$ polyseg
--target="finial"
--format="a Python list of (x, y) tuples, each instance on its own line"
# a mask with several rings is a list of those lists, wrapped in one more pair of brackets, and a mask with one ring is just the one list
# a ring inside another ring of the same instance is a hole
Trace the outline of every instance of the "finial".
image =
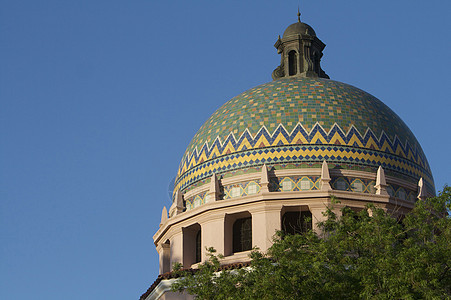
[(263, 193), (264, 192), (269, 192), (269, 186), (270, 182), (269, 181), (268, 170), (266, 165), (265, 163), (262, 167), (261, 172), (261, 177), (260, 181), (261, 189), (260, 191)]
[(324, 160), (322, 164), (321, 177), (321, 190), (323, 191), (327, 191), (332, 190), (330, 183), (331, 180), (328, 167), (326, 160)]
[(384, 170), (380, 165), (378, 169), (377, 171), (376, 182), (375, 189), (376, 187), (376, 193), (377, 195), (381, 195), (388, 196), (389, 195), (387, 191), (387, 185)]
[(427, 198), (423, 178), (421, 177), (418, 183), (418, 188), (419, 192), (417, 198), (421, 200), (425, 200)]
[(162, 210), (161, 221), (159, 225), (160, 228), (168, 219), (168, 215), (166, 207), (164, 206)]
[(297, 14), (298, 18), (298, 22), (300, 22), (300, 17), (301, 13), (300, 15), (299, 5), (298, 7), (298, 13)]
[(179, 188), (176, 192), (175, 199), (176, 209), (176, 213), (174, 214), (178, 215), (178, 214), (183, 212), (184, 208), (183, 197), (183, 195)]

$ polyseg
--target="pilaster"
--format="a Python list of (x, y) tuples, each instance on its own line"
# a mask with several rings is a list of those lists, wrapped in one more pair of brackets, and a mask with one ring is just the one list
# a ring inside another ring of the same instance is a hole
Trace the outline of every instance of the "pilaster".
[(261, 209), (255, 210), (250, 210), (252, 217), (252, 242), (253, 246), (257, 246), (261, 251), (265, 252), (272, 244), (272, 240), (274, 235), (277, 230), (281, 230), (281, 205), (276, 207), (265, 207)]
[(202, 248), (201, 253), (202, 261), (205, 261), (207, 258), (207, 254), (206, 247), (213, 247), (217, 251), (216, 253), (224, 254), (224, 227), (225, 219), (224, 221), (225, 215), (221, 213), (220, 215), (212, 216), (212, 218), (200, 224), (202, 229), (201, 232)]

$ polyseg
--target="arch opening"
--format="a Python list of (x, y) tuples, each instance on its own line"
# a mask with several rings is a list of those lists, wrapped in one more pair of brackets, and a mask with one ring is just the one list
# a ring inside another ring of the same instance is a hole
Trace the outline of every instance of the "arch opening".
[(297, 54), (295, 50), (293, 50), (288, 53), (288, 59), (289, 65), (288, 63), (289, 71), (288, 69), (289, 76), (296, 75), (297, 73)]
[(301, 234), (306, 232), (312, 229), (312, 213), (307, 209), (302, 209), (302, 207), (294, 207), (292, 208), (286, 209), (282, 216), (282, 221), (281, 223), (282, 227), (282, 231), (286, 234)]
[(202, 247), (201, 234), (201, 226), (198, 223), (191, 225), (182, 229), (183, 239), (183, 267), (188, 268), (193, 264), (197, 263), (201, 261), (201, 251)]

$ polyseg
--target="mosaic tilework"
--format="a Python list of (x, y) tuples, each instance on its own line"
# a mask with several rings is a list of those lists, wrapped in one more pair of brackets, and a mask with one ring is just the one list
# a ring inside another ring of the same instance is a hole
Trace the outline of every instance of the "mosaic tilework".
[(417, 198), (417, 191), (412, 191), (396, 185), (389, 185), (387, 188), (387, 192), (388, 192), (390, 196), (403, 200), (407, 200), (413, 202), (415, 202)]
[(375, 194), (376, 191), (374, 187), (375, 185), (375, 181), (366, 179), (346, 177), (332, 177), (330, 183), (332, 188), (336, 190), (352, 191), (355, 192), (364, 193)]
[[(320, 189), (320, 176), (283, 176), (278, 178), (272, 177), (269, 179), (270, 183), (270, 192), (308, 191)], [(339, 190), (362, 193), (372, 194), (376, 194), (375, 184), (374, 180), (351, 177), (332, 177), (330, 182), (332, 189)], [(258, 194), (261, 190), (260, 179), (228, 185), (221, 187), (221, 200), (227, 200), (235, 198)], [(414, 202), (416, 201), (416, 191), (409, 190), (396, 185), (387, 185), (387, 191), (390, 196), (403, 200)], [(207, 192), (202, 192), (185, 201), (187, 211), (205, 204), (207, 199)]]
[(322, 162), (324, 159), (333, 164), (336, 162), (354, 165), (372, 167), (374, 168), (380, 165), (389, 172), (401, 173), (417, 180), (422, 176), (427, 182), (434, 183), (429, 171), (410, 161), (401, 157), (383, 152), (351, 147), (314, 145), (298, 145), (296, 146), (289, 146), (265, 148), (235, 153), (210, 160), (195, 167), (186, 172), (176, 180), (176, 188), (183, 190), (193, 183), (210, 176), (214, 173), (223, 173), (239, 169), (257, 165), (261, 166), (265, 163), (268, 165), (284, 163), (311, 162)]
[(383, 131), (379, 140), (369, 128), (362, 137), (355, 127), (351, 126), (350, 130), (346, 133), (336, 124), (332, 127), (330, 131), (326, 132), (319, 123), (316, 123), (310, 132), (306, 132), (302, 125), (298, 123), (291, 133), (288, 133), (285, 128), (281, 125), (270, 135), (265, 127), (261, 128), (255, 137), (251, 136), (247, 130), (241, 135), (238, 141), (233, 134), (228, 136), (223, 144), (218, 138), (210, 148), (206, 143), (199, 154), (196, 149), (191, 156), (187, 156), (185, 161), (183, 161), (180, 167), (178, 176), (201, 163), (213, 158), (245, 150), (268, 147), (294, 144), (343, 145), (382, 151), (397, 155), (410, 160), (424, 168), (428, 167), (424, 154), (416, 149), (412, 149), (407, 142), (404, 147), (397, 137), (392, 142)]
[(222, 177), (223, 178), (227, 178), (240, 175), (256, 173), (260, 173), (261, 171), (261, 167), (252, 167), (248, 168), (244, 168), (235, 170), (225, 173)]
[(207, 195), (207, 193), (206, 191), (196, 195), (185, 201), (185, 204), (186, 210), (189, 210), (202, 205), (205, 204)]
[(216, 111), (204, 124), (194, 137), (187, 149), (191, 153), (196, 146), (200, 149), (206, 141), (211, 145), (218, 136), (225, 140), (229, 133), (240, 134), (247, 128), (253, 136), (259, 131), (262, 125), (266, 125), (269, 130), (273, 131), (279, 124), (283, 124), (288, 131), (292, 131), (299, 121), (307, 130), (311, 129), (318, 121), (325, 128), (331, 128), (336, 123), (347, 132), (352, 124), (363, 134), (369, 127), (378, 136), (384, 131), (392, 141), (396, 135), (403, 141), (408, 140), (412, 145), (417, 142), (402, 120), (383, 103), (371, 95), (355, 87), (342, 83), (330, 80), (318, 78), (286, 78), (264, 84), (251, 89), (233, 98)]
[(389, 140), (394, 141), (397, 136), (403, 146), (407, 141), (413, 149), (417, 148), (418, 143), (413, 135), (401, 119), (384, 104), (373, 96), (355, 87), (342, 83), (330, 80), (318, 78), (286, 78), (260, 85), (241, 94), (227, 102), (212, 115), (197, 132), (187, 149), (186, 157), (195, 152), (195, 148), (199, 154), (204, 144), (213, 145), (217, 139), (225, 141), (230, 133), (239, 136), (247, 130), (254, 137), (264, 125), (269, 132), (273, 132), (281, 123), (288, 132), (292, 132), (299, 122), (308, 133), (318, 122), (327, 132), (336, 124), (346, 133), (353, 126), (363, 135), (369, 127), (377, 138), (384, 132)]
[(319, 190), (320, 182), (320, 176), (285, 176), (287, 177), (271, 178), (270, 182), (271, 186), (270, 185), (270, 190), (276, 192), (302, 191), (315, 190)]
[[(333, 177), (331, 181), (331, 185), (333, 189), (337, 190), (350, 191), (363, 193), (376, 194), (375, 181), (366, 179), (345, 177)], [(417, 194), (416, 191), (409, 190), (399, 186), (389, 184), (387, 187), (387, 191), (390, 196), (403, 200), (407, 200), (415, 203)]]
[(251, 195), (257, 194), (259, 193), (261, 188), (260, 184), (260, 180), (254, 180), (252, 181), (240, 183), (224, 186), (223, 198), (224, 200)]
[[(210, 177), (207, 177), (192, 184), (183, 191), (185, 193), (191, 190), (201, 186), (205, 184), (210, 183), (211, 180)], [(175, 194), (176, 189), (174, 189), (173, 192), (173, 196), (174, 198)]]
[[(288, 163), (272, 164), (270, 169), (279, 170), (296, 169), (321, 168), (322, 164), (321, 162), (297, 162), (295, 163)], [(366, 166), (361, 164), (357, 165), (349, 164), (341, 162), (329, 163), (329, 169), (343, 169), (361, 171), (369, 172), (375, 174), (377, 171), (377, 167)], [(234, 177), (232, 176), (261, 172), (261, 167), (254, 167), (250, 168), (239, 169), (225, 173), (226, 176), (220, 176), (223, 178)], [(417, 185), (417, 181), (411, 178), (389, 170), (384, 171), (388, 176), (397, 177), (401, 179)], [(209, 177), (203, 180), (200, 180), (188, 186), (183, 192), (185, 193), (193, 189), (208, 183), (211, 181)], [(371, 180), (362, 179), (365, 186), (364, 193), (373, 193), (375, 182)], [(279, 182), (277, 178), (270, 178), (270, 181), (274, 181), (270, 187), (270, 191), (277, 191), (279, 186)], [(434, 187), (425, 182), (427, 190), (432, 194), (435, 194)], [(334, 183), (338, 177), (332, 177), (331, 185), (335, 190)], [(414, 192), (409, 192), (409, 194), (414, 200), (416, 196)], [(392, 196), (395, 196), (395, 191), (401, 187), (395, 187)], [(357, 191), (358, 187), (354, 190)], [(352, 181), (355, 178), (351, 178)], [(345, 190), (351, 190), (350, 188)]]
[[(267, 83), (251, 89), (233, 98), (217, 110), (202, 126), (191, 141), (182, 159), (178, 172), (176, 181), (178, 188), (185, 189), (190, 185), (204, 179), (206, 175), (216, 171), (228, 177), (227, 172), (260, 165), (264, 163), (271, 164), (284, 162), (285, 156), (277, 160), (275, 156), (269, 158), (249, 155), (250, 150), (268, 149), (272, 147), (311, 145), (347, 146), (354, 151), (365, 149), (371, 151), (379, 151), (392, 155), (388, 158), (381, 154), (364, 157), (353, 155), (349, 152), (323, 153), (322, 157), (335, 156), (331, 161), (375, 167), (376, 164), (387, 165), (396, 173), (418, 180), (420, 176), (424, 177), (431, 190), (435, 189), (430, 168), (421, 147), (412, 133), (400, 118), (383, 103), (371, 95), (350, 85), (322, 78), (286, 78)], [(298, 153), (290, 155), (303, 158), (296, 161), (319, 161), (312, 158), (311, 153)], [(239, 153), (243, 155), (240, 159), (231, 155)], [(225, 158), (220, 163), (218, 158)], [(256, 152), (262, 156), (260, 151)]]

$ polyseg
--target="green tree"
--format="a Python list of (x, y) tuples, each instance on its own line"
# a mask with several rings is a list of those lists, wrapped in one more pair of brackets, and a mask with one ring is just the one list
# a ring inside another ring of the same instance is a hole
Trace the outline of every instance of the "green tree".
[(173, 291), (184, 291), (197, 295), (198, 299), (403, 299), (451, 299), (451, 220), (447, 213), (451, 208), (451, 188), (446, 186), (439, 196), (422, 201), (417, 201), (413, 210), (400, 220), (382, 210), (370, 205), (368, 209), (356, 213), (347, 207), (342, 210), (342, 217), (338, 218), (331, 208), (326, 211), (327, 220), (319, 224), (321, 236), (312, 231), (303, 234), (289, 235), (277, 232), (274, 238), (274, 243), (266, 254), (255, 249), (251, 254), (251, 263), (249, 267), (230, 270), (221, 269), (221, 255), (216, 255), (214, 249), (209, 249), (210, 257), (197, 271), (178, 270), (180, 278), (172, 287)]

